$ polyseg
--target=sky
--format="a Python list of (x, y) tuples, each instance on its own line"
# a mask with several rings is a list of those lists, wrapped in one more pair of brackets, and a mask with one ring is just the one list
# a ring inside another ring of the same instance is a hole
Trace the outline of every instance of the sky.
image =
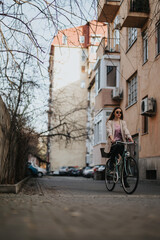
[[(58, 31), (64, 29), (83, 25), (96, 18), (96, 0), (48, 0), (48, 6), (45, 0), (40, 0), (38, 1), (34, 0), (28, 1), (31, 4), (20, 4), (27, 1), (19, 0), (20, 1), (2, 0), (0, 3), (1, 12), (8, 13), (13, 17), (0, 16), (0, 20), (3, 33), (5, 33), (8, 40), (9, 47), (14, 49), (26, 51), (30, 48), (31, 53), (39, 59), (33, 58), (32, 62), (28, 68), (27, 71), (26, 77), (36, 80), (39, 85), (38, 89), (33, 89), (30, 109), (30, 114), (32, 117), (32, 124), (38, 132), (47, 130), (47, 116), (49, 92), (49, 77), (48, 72), (49, 60), (49, 56), (51, 44)], [(14, 21), (15, 13), (22, 18), (22, 19), (32, 30), (32, 34), (24, 24)], [(20, 30), (18, 32), (14, 32), (14, 38), (9, 36), (8, 26), (18, 29)], [(39, 50), (35, 45), (39, 45)], [(46, 17), (46, 15), (49, 19), (49, 22)], [(25, 31), (25, 34), (20, 33)], [(36, 9), (34, 5), (37, 5)], [(34, 38), (32, 35), (33, 32)], [(3, 51), (3, 44), (2, 49)]]
[[(39, 37), (39, 41), (44, 47), (45, 52), (43, 55), (43, 64), (40, 64), (44, 78), (40, 78), (41, 85), (41, 89), (35, 91), (36, 98), (32, 108), (40, 108), (40, 111), (35, 112), (35, 121), (34, 125), (36, 126), (36, 131), (45, 131), (47, 128), (47, 115), (46, 110), (48, 110), (47, 105), (48, 105), (49, 91), (49, 77), (48, 72), (50, 47), (54, 37), (60, 29), (61, 30), (72, 27), (83, 25), (88, 21), (95, 19), (96, 15), (95, 6), (94, 1), (89, 0), (87, 1), (83, 0), (79, 0), (79, 5), (76, 5), (74, 0), (71, 1), (72, 5), (66, 3), (70, 1), (56, 1), (60, 3), (59, 4), (58, 12), (56, 18), (57, 22), (55, 22), (55, 25), (48, 26), (47, 22), (40, 23), (38, 18), (34, 21), (34, 25), (35, 29), (38, 28), (38, 32), (39, 36), (44, 36), (44, 38)], [(39, 121), (37, 118), (38, 115)], [(34, 11), (32, 14), (34, 15)], [(37, 125), (37, 119), (38, 121)]]

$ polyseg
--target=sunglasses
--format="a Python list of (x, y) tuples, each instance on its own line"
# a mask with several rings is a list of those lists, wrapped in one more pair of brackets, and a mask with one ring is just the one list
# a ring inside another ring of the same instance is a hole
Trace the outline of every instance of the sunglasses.
[(120, 111), (116, 111), (116, 114), (122, 114), (122, 112)]

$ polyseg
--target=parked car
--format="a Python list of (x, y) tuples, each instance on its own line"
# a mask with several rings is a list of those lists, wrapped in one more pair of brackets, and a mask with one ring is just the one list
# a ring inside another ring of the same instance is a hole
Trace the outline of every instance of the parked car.
[(31, 163), (28, 163), (28, 168), (31, 174), (35, 176), (42, 177), (44, 174), (45, 176), (47, 172), (46, 169), (39, 167), (35, 164)]
[(93, 168), (93, 173), (94, 171), (93, 175), (96, 171), (101, 165), (99, 164), (100, 165), (95, 165)]
[(59, 175), (62, 176), (66, 176), (68, 173), (68, 167), (64, 166), (62, 166), (59, 170)]
[(71, 172), (71, 176), (81, 176), (82, 174), (82, 169), (80, 168), (73, 168)]
[(105, 165), (98, 165), (96, 166), (95, 166), (94, 170), (94, 174), (93, 179), (96, 180), (104, 180), (105, 178)]
[(72, 170), (73, 172), (76, 168), (73, 166), (68, 166), (68, 170), (67, 174), (68, 176), (72, 176)]
[(59, 170), (55, 170), (54, 172), (53, 170), (53, 176), (59, 176), (60, 175)]
[(47, 173), (46, 169), (40, 167), (36, 165), (34, 166), (36, 167), (38, 171), (38, 172), (39, 177), (42, 173), (42, 176), (47, 174)]
[(93, 166), (88, 166), (84, 168), (83, 172), (83, 176), (88, 178), (93, 177)]
[(29, 174), (36, 175), (38, 174), (38, 170), (34, 167), (33, 166), (31, 163), (28, 163)]
[(98, 172), (102, 172), (105, 171), (105, 165), (101, 165), (97, 170)]

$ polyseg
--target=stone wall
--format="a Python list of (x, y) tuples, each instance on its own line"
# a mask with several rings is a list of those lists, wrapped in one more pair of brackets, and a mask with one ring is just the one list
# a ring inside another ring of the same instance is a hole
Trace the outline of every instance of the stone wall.
[(8, 152), (9, 144), (8, 137), (8, 133), (10, 125), (10, 116), (8, 111), (1, 97), (0, 98), (0, 175), (2, 175), (2, 172), (5, 164), (4, 162), (6, 158)]

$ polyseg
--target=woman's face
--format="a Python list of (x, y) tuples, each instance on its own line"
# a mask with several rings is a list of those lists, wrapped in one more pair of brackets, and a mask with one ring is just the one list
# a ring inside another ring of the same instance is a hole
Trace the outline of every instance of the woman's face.
[(120, 109), (116, 109), (114, 113), (115, 117), (117, 118), (121, 118), (122, 112), (122, 110)]

